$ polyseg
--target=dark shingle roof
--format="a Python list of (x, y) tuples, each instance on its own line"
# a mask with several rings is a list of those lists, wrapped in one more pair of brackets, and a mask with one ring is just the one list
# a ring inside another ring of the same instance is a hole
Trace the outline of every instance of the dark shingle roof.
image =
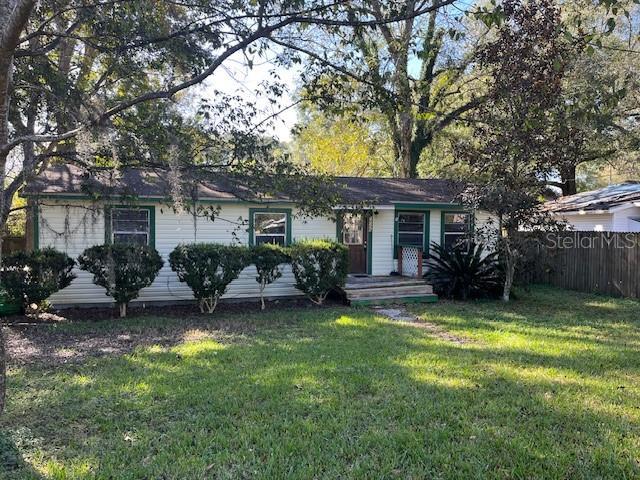
[(625, 183), (612, 185), (596, 190), (584, 192), (569, 196), (561, 197), (554, 201), (547, 202), (544, 207), (550, 211), (558, 213), (574, 211), (588, 211), (605, 210), (628, 203), (640, 201), (640, 182), (635, 182), (631, 181)]
[[(45, 196), (94, 194), (112, 196), (135, 196), (139, 198), (167, 198), (171, 191), (168, 171), (163, 169), (145, 168), (125, 168), (116, 172), (110, 169), (96, 170), (89, 171), (73, 165), (55, 165), (48, 168), (39, 175), (28, 182), (21, 194), (28, 196), (47, 195)], [(415, 179), (336, 177), (336, 186), (341, 193), (345, 203), (354, 203), (366, 202), (379, 205), (405, 202), (410, 203), (414, 202), (455, 204), (457, 196), (461, 190), (462, 184), (450, 180), (432, 179)], [(183, 177), (183, 185), (190, 184), (197, 192), (197, 198), (215, 200), (251, 199), (256, 198), (250, 189), (222, 174), (207, 173), (206, 177), (184, 183)], [(288, 201), (286, 194), (267, 199), (271, 201)]]

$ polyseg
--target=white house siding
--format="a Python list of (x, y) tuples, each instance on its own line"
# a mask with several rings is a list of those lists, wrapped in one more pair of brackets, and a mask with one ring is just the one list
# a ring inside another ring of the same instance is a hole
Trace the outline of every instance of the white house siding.
[(586, 214), (582, 215), (578, 214), (572, 215), (564, 215), (560, 218), (565, 221), (576, 231), (612, 231), (612, 220), (613, 214), (606, 214)]
[[(178, 214), (165, 204), (145, 202), (139, 206), (155, 206), (155, 246), (163, 258), (165, 263), (154, 283), (141, 291), (138, 302), (187, 300), (192, 298), (190, 289), (183, 283), (179, 282), (169, 266), (168, 259), (170, 252), (180, 243), (204, 242), (248, 244), (247, 222), (250, 208), (269, 209), (263, 205), (224, 203), (213, 221), (205, 217), (194, 217), (187, 213)], [(48, 200), (39, 207), (38, 242), (40, 247), (51, 246), (75, 258), (87, 247), (105, 243), (105, 223), (102, 208), (87, 201), (66, 200), (58, 202)], [(393, 208), (380, 208), (372, 217), (371, 258), (373, 275), (386, 275), (397, 269), (397, 262), (394, 258), (394, 234), (395, 212)], [(53, 295), (49, 300), (55, 305), (96, 304), (113, 302), (105, 293), (104, 289), (93, 284), (91, 275), (76, 268), (77, 277), (69, 287)], [(336, 226), (334, 220), (327, 218), (305, 218), (297, 216), (298, 210), (292, 207), (292, 240), (336, 238)], [(231, 285), (223, 298), (227, 299), (256, 297), (258, 293), (254, 266), (249, 266)], [(287, 265), (282, 278), (266, 288), (266, 295), (272, 297), (294, 296), (301, 294), (294, 286), (294, 280), (291, 270)], [(430, 210), (429, 241), (439, 243), (441, 239), (441, 209)], [(272, 204), (270, 208), (289, 208), (289, 206)]]
[(394, 261), (394, 231), (395, 213), (392, 208), (391, 210), (378, 210), (372, 219), (372, 241), (371, 249), (372, 275), (387, 275), (396, 269)]
[[(266, 208), (260, 205), (240, 204), (224, 204), (214, 221), (203, 217), (194, 217), (188, 213), (178, 214), (164, 204), (140, 203), (141, 206), (155, 205), (155, 247), (166, 262), (152, 285), (142, 290), (137, 301), (167, 301), (192, 299), (191, 291), (185, 284), (178, 281), (168, 262), (169, 253), (180, 243), (203, 242), (234, 243), (248, 244), (247, 226), (241, 222), (248, 220), (249, 208)], [(83, 202), (66, 200), (62, 202), (49, 201), (40, 206), (38, 218), (38, 243), (41, 248), (51, 246), (75, 258), (87, 247), (105, 242), (105, 224), (102, 208)], [(53, 295), (50, 300), (53, 305), (64, 305), (88, 303), (111, 303), (111, 298), (104, 294), (104, 289), (93, 284), (92, 275), (76, 268), (77, 277), (69, 287)], [(330, 218), (296, 218), (297, 210), (292, 208), (292, 238), (297, 241), (306, 238), (336, 238), (336, 225)], [(255, 268), (251, 265), (231, 284), (223, 299), (254, 297), (259, 295), (255, 278)], [(271, 297), (300, 295), (299, 291), (294, 288), (294, 280), (290, 267), (286, 267), (282, 278), (267, 287), (266, 294)], [(286, 208), (286, 205), (273, 205), (272, 208)]]
[(640, 207), (629, 207), (614, 213), (612, 217), (612, 231), (619, 232), (640, 232), (640, 222), (632, 219), (640, 219)]
[[(83, 250), (89, 246), (104, 243), (104, 218), (102, 209), (94, 208), (90, 203), (66, 202), (67, 206), (56, 206), (54, 202), (48, 201), (39, 208), (38, 223), (38, 241), (40, 248), (53, 247), (68, 254), (72, 258), (76, 259)], [(104, 289), (92, 284), (92, 275), (75, 267), (74, 272), (77, 276), (70, 286), (50, 297), (50, 302), (54, 304), (108, 302), (109, 298), (104, 295)]]
[[(398, 264), (394, 257), (395, 240), (394, 236), (395, 232), (395, 219), (396, 213), (394, 209), (388, 210), (378, 210), (377, 214), (373, 216), (372, 247), (372, 275), (387, 275), (393, 271), (397, 271)], [(429, 246), (433, 242), (440, 244), (441, 240), (441, 230), (442, 214), (443, 210), (439, 209), (431, 209), (429, 212)], [(485, 212), (478, 212), (475, 219), (476, 225), (483, 225), (491, 216)]]
[(442, 210), (430, 210), (429, 239), (429, 245), (430, 247), (432, 242), (439, 244), (441, 243), (441, 232)]

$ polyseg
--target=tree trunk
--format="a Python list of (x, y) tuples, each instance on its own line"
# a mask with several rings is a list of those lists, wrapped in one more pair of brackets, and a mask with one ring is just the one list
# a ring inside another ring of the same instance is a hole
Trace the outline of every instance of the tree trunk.
[(126, 303), (122, 303), (120, 304), (119, 305), (119, 310), (120, 318), (122, 318), (126, 317), (127, 311), (127, 305)]
[[(8, 143), (9, 133), (9, 105), (10, 89), (12, 70), (12, 56), (5, 53), (0, 53), (0, 147)], [(2, 332), (2, 322), (0, 322), (0, 415), (4, 408), (6, 392), (6, 361), (4, 339)], [(4, 191), (6, 166), (8, 154), (0, 152), (0, 213), (4, 212), (6, 208), (4, 200), (5, 196)], [(8, 13), (4, 9), (0, 9), (0, 14)], [(0, 223), (0, 229), (4, 228), (5, 222)], [(4, 30), (0, 27), (0, 39)]]
[(508, 266), (505, 273), (505, 281), (503, 289), (502, 299), (505, 303), (510, 301), (510, 296), (513, 283), (514, 272), (512, 266)]
[(412, 170), (412, 152), (413, 120), (410, 112), (401, 112), (399, 115), (399, 144), (397, 149), (399, 153), (400, 170), (399, 170), (401, 178), (411, 178), (415, 177), (415, 173)]
[(502, 248), (505, 266), (505, 283), (504, 281), (502, 300), (505, 302), (509, 302), (515, 274), (515, 259), (513, 250), (508, 238), (502, 238), (503, 246)]
[(576, 177), (576, 172), (577, 168), (574, 164), (563, 168), (560, 173), (561, 177), (562, 187), (562, 195), (564, 196), (573, 195), (577, 193)]
[(417, 178), (418, 176), (417, 167), (419, 163), (421, 154), (426, 148), (430, 146), (433, 141), (433, 134), (426, 126), (424, 121), (418, 122), (416, 130), (411, 146), (410, 167), (409, 178)]

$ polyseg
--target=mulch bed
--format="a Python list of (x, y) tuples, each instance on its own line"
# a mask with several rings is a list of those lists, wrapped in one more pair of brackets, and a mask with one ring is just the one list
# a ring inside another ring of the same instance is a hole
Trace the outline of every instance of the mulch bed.
[[(107, 306), (105, 307), (95, 307), (54, 309), (47, 313), (43, 313), (38, 316), (12, 315), (3, 318), (4, 324), (13, 325), (43, 323), (57, 323), (62, 321), (83, 322), (100, 321), (119, 318), (118, 308)], [(210, 314), (201, 314), (195, 302), (191, 304), (164, 305), (128, 306), (127, 317), (137, 317), (141, 316), (179, 318), (198, 316), (210, 318)], [(279, 299), (266, 301), (266, 310), (280, 309), (321, 308), (334, 307), (342, 304), (339, 300), (328, 298), (325, 304), (321, 307), (314, 304), (306, 298), (295, 298), (291, 299)], [(233, 301), (221, 302), (216, 309), (216, 315), (239, 313), (243, 314), (261, 312), (259, 300), (250, 301)]]
[[(229, 337), (252, 333), (259, 327), (253, 322), (247, 322), (245, 318), (232, 314), (260, 313), (259, 302), (224, 302), (219, 305), (214, 315), (200, 313), (195, 305), (158, 306), (129, 308), (128, 317), (157, 317), (180, 320), (180, 322), (171, 321), (164, 325), (160, 323), (137, 327), (124, 324), (119, 329), (117, 308), (105, 308), (64, 309), (41, 315), (37, 318), (23, 315), (3, 318), (6, 325), (3, 329), (10, 366), (37, 364), (52, 366), (80, 362), (88, 358), (130, 353), (138, 347), (157, 345), (168, 347), (188, 341), (210, 338), (223, 341)], [(267, 312), (328, 308), (343, 305), (335, 301), (329, 301), (321, 308), (305, 299), (290, 299), (267, 302)], [(110, 327), (76, 331), (56, 328), (60, 323), (80, 323), (97, 322), (106, 320), (114, 321)], [(295, 322), (295, 316), (283, 314), (279, 322)]]

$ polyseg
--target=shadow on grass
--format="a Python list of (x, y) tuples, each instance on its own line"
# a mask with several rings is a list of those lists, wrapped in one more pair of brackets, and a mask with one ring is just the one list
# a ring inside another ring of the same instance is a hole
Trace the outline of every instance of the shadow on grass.
[(9, 478), (13, 475), (20, 475), (15, 478), (21, 478), (38, 479), (42, 478), (23, 458), (20, 451), (11, 435), (7, 431), (0, 430), (0, 474), (1, 478)]
[(418, 315), (423, 314), (429, 316), (431, 321), (442, 320), (450, 326), (458, 326), (464, 329), (486, 331), (492, 329), (502, 331), (506, 329), (515, 333), (525, 331), (529, 335), (536, 335), (536, 329), (541, 337), (555, 336), (568, 340), (586, 341), (617, 346), (622, 342), (640, 342), (640, 301), (629, 299), (616, 299), (600, 295), (569, 292), (544, 286), (534, 288), (518, 300), (507, 303), (496, 301), (456, 302), (448, 301), (441, 302), (428, 309), (417, 307), (412, 308)]
[[(378, 477), (427, 478), (548, 477), (617, 478), (638, 476), (636, 429), (625, 416), (585, 401), (585, 396), (619, 405), (634, 404), (619, 391), (610, 392), (597, 370), (600, 358), (497, 349), (489, 345), (452, 345), (414, 327), (374, 318), (367, 312), (324, 311), (312, 320), (304, 316), (296, 325), (254, 332), (239, 343), (221, 344), (213, 338), (168, 348), (152, 347), (128, 355), (55, 370), (18, 371), (12, 377), (11, 403), (2, 424), (27, 426), (37, 447), (26, 452), (24, 456), (46, 458), (46, 471), (118, 478), (363, 478)], [(534, 375), (539, 367), (559, 370), (547, 377)], [(567, 379), (564, 370), (579, 371), (584, 377)], [(629, 357), (623, 356), (611, 360), (622, 369)]]

